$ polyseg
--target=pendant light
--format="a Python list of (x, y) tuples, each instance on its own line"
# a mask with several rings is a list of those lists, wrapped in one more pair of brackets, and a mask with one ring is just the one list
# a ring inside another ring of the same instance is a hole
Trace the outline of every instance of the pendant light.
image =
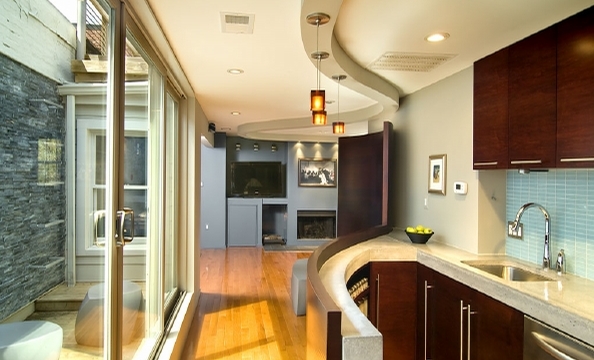
[(310, 109), (312, 112), (312, 121), (314, 125), (325, 125), (326, 123), (327, 114), (325, 110), (325, 90), (320, 90), (320, 72), (321, 60), (325, 59), (329, 57), (329, 53), (321, 51), (319, 51), (319, 26), (328, 23), (330, 18), (329, 15), (322, 13), (312, 13), (306, 17), (308, 23), (316, 26), (316, 52), (312, 53), (311, 57), (316, 60), (317, 76), (316, 90), (311, 90), (310, 99)]
[(344, 122), (340, 121), (340, 81), (345, 79), (348, 77), (345, 75), (335, 75), (331, 77), (333, 78), (332, 79), (336, 80), (338, 85), (337, 98), (337, 121), (332, 123), (332, 130), (334, 134), (344, 134), (345, 130), (345, 126)]

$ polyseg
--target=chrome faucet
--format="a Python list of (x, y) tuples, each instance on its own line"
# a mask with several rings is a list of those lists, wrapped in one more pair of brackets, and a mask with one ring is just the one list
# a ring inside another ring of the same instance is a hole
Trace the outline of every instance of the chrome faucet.
[(545, 227), (544, 242), (543, 265), (544, 269), (550, 269), (550, 216), (548, 212), (542, 205), (535, 203), (527, 203), (522, 205), (518, 211), (512, 225), (512, 229), (515, 230), (519, 224), (524, 211), (531, 207), (538, 207), (543, 214), (545, 218)]

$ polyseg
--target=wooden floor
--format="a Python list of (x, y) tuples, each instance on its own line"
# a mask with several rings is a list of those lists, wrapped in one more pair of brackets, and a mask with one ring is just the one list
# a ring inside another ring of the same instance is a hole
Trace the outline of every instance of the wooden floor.
[(261, 248), (201, 249), (200, 265), (201, 273), (201, 294), (199, 302), (199, 309), (195, 316), (186, 342), (183, 359), (285, 359), (289, 360), (305, 359), (306, 349), (305, 316), (298, 316), (294, 314), (290, 297), (292, 265), (296, 259), (309, 257), (312, 252), (266, 252)]

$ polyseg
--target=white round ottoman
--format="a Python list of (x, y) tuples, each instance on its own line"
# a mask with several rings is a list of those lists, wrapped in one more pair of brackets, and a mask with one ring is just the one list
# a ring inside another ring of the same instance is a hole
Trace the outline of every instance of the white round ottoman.
[(0, 324), (0, 360), (59, 360), (63, 338), (63, 331), (61, 327), (54, 323), (46, 321), (24, 321), (11, 323)]
[[(104, 303), (105, 299), (104, 294), (104, 290), (105, 284), (98, 284), (90, 287), (79, 309), (76, 320), (75, 327), (75, 338), (78, 344), (88, 346), (99, 347), (103, 347), (103, 325)], [(122, 341), (123, 345), (129, 344), (133, 338), (136, 322), (142, 299), (142, 294), (140, 286), (130, 281), (123, 281), (123, 336)]]

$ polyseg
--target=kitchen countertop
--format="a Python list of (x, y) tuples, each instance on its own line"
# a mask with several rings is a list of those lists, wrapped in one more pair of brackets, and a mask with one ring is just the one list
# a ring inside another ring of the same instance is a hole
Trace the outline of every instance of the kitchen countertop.
[[(587, 343), (594, 344), (594, 281), (589, 280), (569, 274), (557, 275), (554, 270), (544, 271), (537, 265), (521, 261), (508, 256), (476, 255), (438, 243), (412, 244), (404, 232), (397, 230), (389, 234), (366, 241), (339, 252), (326, 261), (319, 271), (320, 277), (328, 292), (342, 312), (343, 359), (349, 359), (364, 355), (366, 359), (381, 358), (381, 335), (351, 299), (345, 283), (355, 271), (367, 263), (373, 261), (415, 261), (462, 283)], [(487, 273), (461, 262), (466, 260), (479, 261), (499, 260), (516, 263), (555, 280), (543, 282), (530, 282), (508, 281)]]

